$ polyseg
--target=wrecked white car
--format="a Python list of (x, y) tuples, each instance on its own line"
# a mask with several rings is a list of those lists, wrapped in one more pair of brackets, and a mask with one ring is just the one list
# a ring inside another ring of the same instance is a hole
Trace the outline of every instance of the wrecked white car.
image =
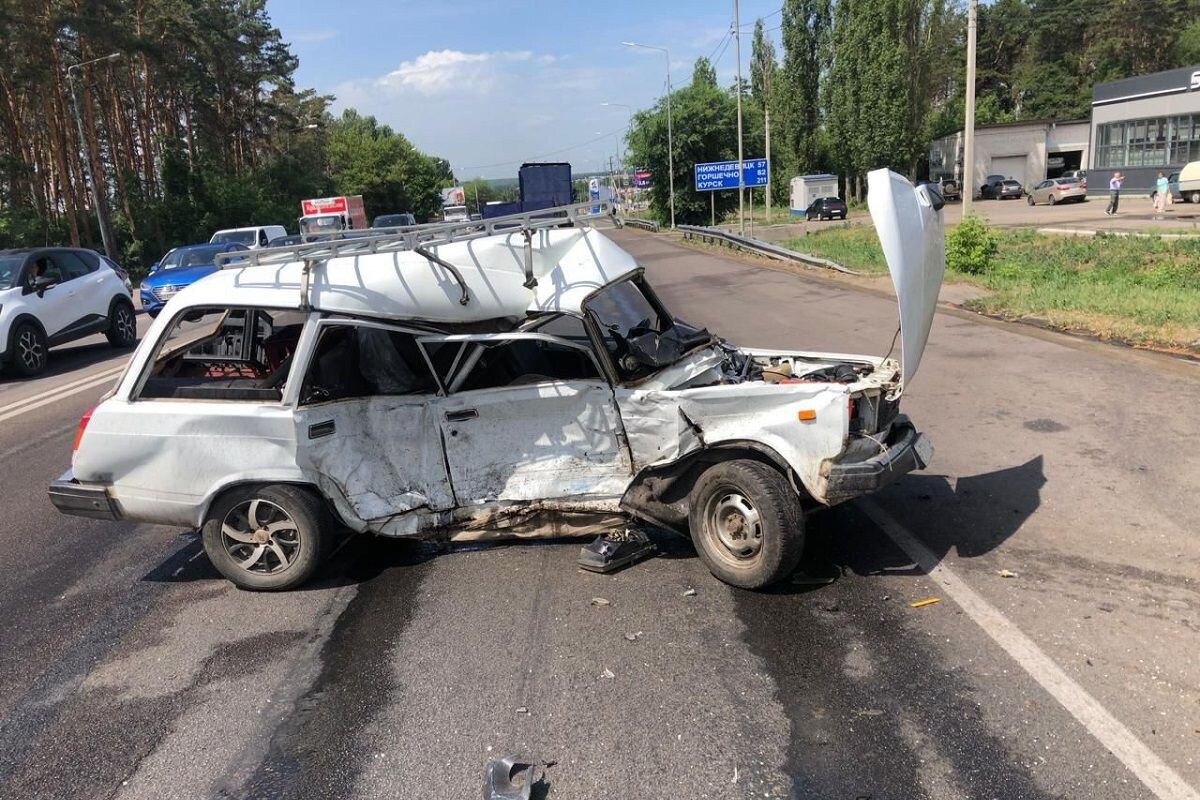
[(916, 372), (929, 330), (944, 267), (940, 197), (882, 169), (870, 175), (869, 204), (899, 293), (901, 359), (735, 347), (670, 315), (631, 256), (584, 221), (586, 206), (568, 210), (577, 225), (530, 217), (411, 229), (380, 236), (256, 252), (185, 289), (167, 303), (111, 393), (81, 421), (70, 470), (48, 489), (52, 501), (65, 514), (201, 527), (205, 550), (217, 569), (241, 588), (285, 589), (309, 579), (341, 527), (383, 535), (460, 539), (583, 533), (636, 518), (690, 534), (699, 555), (717, 578), (740, 587), (761, 588), (788, 575), (802, 554), (805, 511), (871, 492), (928, 463), (932, 447), (898, 410), (901, 393)]

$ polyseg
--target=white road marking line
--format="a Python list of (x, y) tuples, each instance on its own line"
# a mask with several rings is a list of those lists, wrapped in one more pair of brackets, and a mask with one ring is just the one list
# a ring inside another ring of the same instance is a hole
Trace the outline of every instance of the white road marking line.
[(102, 375), (117, 375), (125, 368), (127, 362), (123, 361), (119, 366), (111, 367), (102, 371), (90, 374), (78, 379), (46, 389), (34, 395), (21, 399), (0, 407), (0, 413), (6, 413), (11, 409), (33, 402), (45, 396), (71, 389), (79, 385), (90, 382)]
[(107, 384), (112, 384), (117, 375), (125, 368), (123, 366), (115, 370), (105, 372), (91, 377), (85, 381), (72, 384), (68, 388), (58, 387), (47, 391), (21, 402), (0, 408), (0, 422), (6, 421), (28, 412), (56, 402), (72, 395)]
[(1067, 674), (1006, 616), (990, 604), (945, 565), (896, 520), (872, 500), (864, 499), (858, 502), (859, 508), (920, 566), (963, 610), (977, 625), (1075, 718), (1103, 746), (1115, 756), (1160, 800), (1200, 800), (1200, 794)]

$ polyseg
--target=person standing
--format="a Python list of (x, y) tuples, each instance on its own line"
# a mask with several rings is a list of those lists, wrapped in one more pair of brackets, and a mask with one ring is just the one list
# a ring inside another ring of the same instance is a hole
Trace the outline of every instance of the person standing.
[(1169, 194), (1169, 182), (1164, 173), (1160, 171), (1156, 179), (1155, 204), (1155, 210), (1159, 215), (1165, 211)]
[(1110, 216), (1115, 215), (1118, 211), (1120, 190), (1124, 177), (1120, 171), (1114, 173), (1109, 182), (1110, 198), (1105, 213)]

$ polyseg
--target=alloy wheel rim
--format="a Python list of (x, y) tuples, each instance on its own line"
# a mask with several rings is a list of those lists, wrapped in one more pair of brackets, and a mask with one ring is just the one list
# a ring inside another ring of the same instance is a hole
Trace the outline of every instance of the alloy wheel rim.
[(44, 349), (35, 332), (27, 329), (23, 331), (18, 341), (19, 356), (23, 365), (30, 369), (39, 369), (43, 363), (45, 356)]
[(226, 514), (221, 525), (221, 538), (225, 551), (238, 567), (253, 574), (266, 575), (278, 574), (289, 568), (300, 556), (301, 540), (298, 526), (290, 515), (280, 506), (267, 500), (256, 498), (238, 504)]
[(135, 337), (135, 325), (133, 316), (127, 308), (123, 306), (117, 311), (117, 330), (122, 340), (128, 341)]

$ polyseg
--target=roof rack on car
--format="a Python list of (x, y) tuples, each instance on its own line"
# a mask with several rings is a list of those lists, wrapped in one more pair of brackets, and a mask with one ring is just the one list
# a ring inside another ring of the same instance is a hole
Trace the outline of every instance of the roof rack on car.
[(448, 270), (461, 288), (460, 304), (467, 305), (470, 296), (465, 280), (456, 266), (439, 257), (429, 249), (455, 242), (518, 232), (524, 236), (525, 287), (532, 288), (538, 284), (532, 273), (532, 235), (534, 230), (575, 224), (608, 216), (616, 220), (614, 208), (608, 201), (595, 201), (465, 222), (424, 224), (353, 232), (347, 237), (281, 247), (217, 254), (216, 261), (218, 269), (278, 265), (302, 261), (304, 265), (301, 292), (302, 307), (308, 308), (309, 283), (312, 267), (333, 258), (392, 252), (413, 251)]

